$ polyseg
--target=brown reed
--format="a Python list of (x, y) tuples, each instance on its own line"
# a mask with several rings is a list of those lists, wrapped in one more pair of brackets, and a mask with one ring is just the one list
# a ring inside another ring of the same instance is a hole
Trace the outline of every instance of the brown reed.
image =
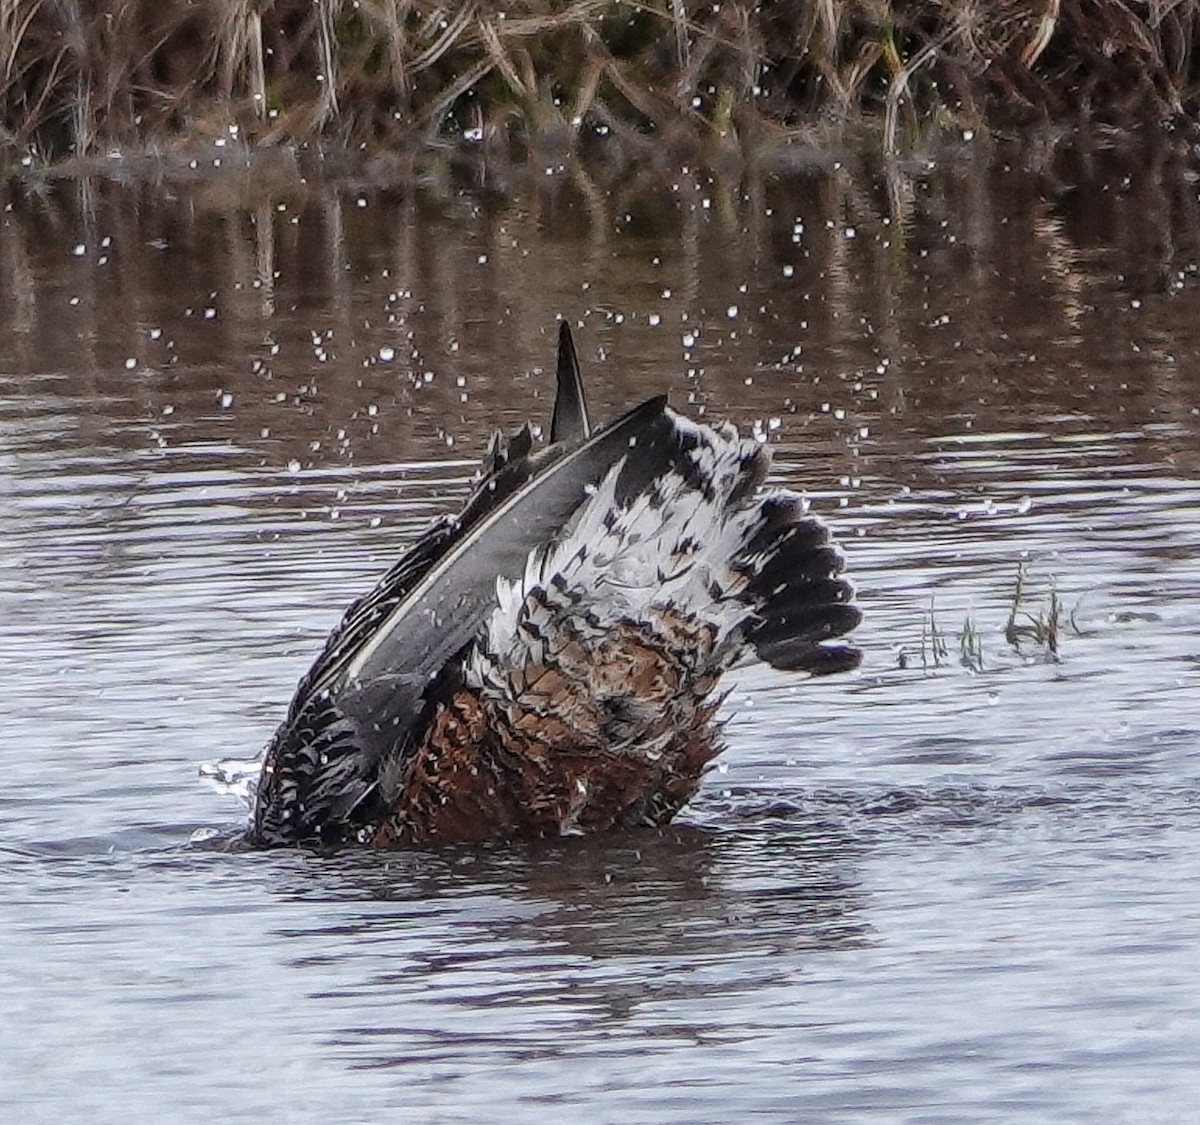
[(480, 0), (458, 4), (419, 0), (125, 0), (103, 5), (83, 0), (0, 0), (0, 149), (49, 160), (135, 146), (186, 146), (231, 127), (255, 146), (320, 139), (370, 150), (447, 139), (507, 148), (584, 146), (601, 137), (644, 149), (721, 147), (749, 156), (756, 147), (797, 135), (826, 135), (850, 122), (877, 121), (884, 151), (900, 152), (932, 128), (1086, 121), (1122, 128), (1179, 120), (1197, 109), (1199, 0), (778, 0), (773, 3), (679, 0)]

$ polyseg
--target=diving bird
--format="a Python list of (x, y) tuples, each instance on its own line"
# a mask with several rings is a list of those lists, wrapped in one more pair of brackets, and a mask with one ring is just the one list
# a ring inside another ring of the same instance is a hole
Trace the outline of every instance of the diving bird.
[(724, 672), (754, 657), (791, 673), (825, 674), (856, 668), (860, 652), (836, 641), (861, 620), (838, 550), (795, 492), (762, 486), (771, 458), (765, 445), (740, 437), (732, 425), (695, 424), (655, 397), (593, 433), (571, 332), (563, 320), (558, 341), (557, 390), (548, 445), (535, 449), (531, 427), (492, 436), (474, 489), (459, 514), (435, 521), (366, 595), (351, 605), (302, 681), (262, 760), (248, 839), (261, 846), (351, 842), (384, 846), (590, 833), (666, 824), (692, 797), (723, 742), (716, 688)]

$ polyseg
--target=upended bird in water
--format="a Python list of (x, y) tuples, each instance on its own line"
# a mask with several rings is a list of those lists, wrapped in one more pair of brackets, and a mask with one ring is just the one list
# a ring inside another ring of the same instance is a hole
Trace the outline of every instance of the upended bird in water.
[(722, 743), (715, 690), (723, 672), (753, 656), (785, 671), (824, 674), (856, 668), (861, 654), (848, 645), (828, 643), (854, 629), (861, 616), (826, 528), (791, 490), (763, 487), (770, 451), (731, 427), (692, 423), (655, 397), (592, 434), (574, 344), (564, 320), (559, 335), (556, 397), (548, 446), (535, 451), (530, 427), (492, 437), (475, 489), (458, 515), (435, 521), (368, 594), (351, 605), (303, 680), (263, 757), (249, 838), (259, 846), (352, 842), (381, 846), (590, 833), (666, 824), (692, 796)]

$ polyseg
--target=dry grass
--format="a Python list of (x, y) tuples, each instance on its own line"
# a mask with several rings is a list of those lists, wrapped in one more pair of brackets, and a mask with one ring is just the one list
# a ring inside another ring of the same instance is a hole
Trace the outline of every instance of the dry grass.
[(1195, 110), (1200, 0), (783, 0), (768, 4), (674, 0), (533, 0), (450, 4), (427, 0), (211, 0), (122, 0), (103, 6), (79, 0), (0, 0), (0, 145), (50, 159), (136, 145), (187, 143), (233, 126), (252, 143), (302, 142), (316, 137), (373, 148), (468, 136), (481, 144), (574, 146), (598, 135), (636, 145), (702, 146), (713, 143), (741, 151), (799, 130), (868, 117), (878, 121), (884, 150), (897, 152), (927, 127), (1088, 118), (1123, 128)]

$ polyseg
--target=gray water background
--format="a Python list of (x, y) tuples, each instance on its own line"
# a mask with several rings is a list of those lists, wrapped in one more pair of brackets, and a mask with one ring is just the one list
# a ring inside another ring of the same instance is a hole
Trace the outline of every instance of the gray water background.
[[(721, 177), (682, 169), (585, 171), (572, 163), (385, 185), (304, 169), (240, 170), (224, 150), (192, 177), (26, 181), (0, 191), (0, 1101), (6, 1120), (727, 1120), (749, 1114), (789, 1121), (1189, 1121), (1200, 1111), (1200, 414), (1200, 205), (1186, 152), (1027, 146), (1010, 153), (969, 142), (889, 175), (851, 157), (815, 154)], [(326, 632), (431, 517), (461, 501), (490, 431), (532, 418), (548, 426), (555, 317), (573, 322), (597, 418), (662, 390), (692, 415), (731, 419), (773, 445), (776, 479), (805, 491), (843, 542), (864, 611), (862, 671), (816, 684), (750, 669), (727, 700), (729, 749), (692, 806), (663, 834), (383, 854), (237, 851), (244, 806), (199, 769), (258, 752)], [(1056, 640), (1004, 636), (1021, 572), (1017, 625), (1058, 623)]]

